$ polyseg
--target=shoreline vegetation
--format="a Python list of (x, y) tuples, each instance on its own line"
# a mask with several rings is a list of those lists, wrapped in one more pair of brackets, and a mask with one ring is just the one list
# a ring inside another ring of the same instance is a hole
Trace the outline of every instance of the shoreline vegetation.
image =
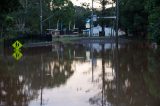
[[(72, 2), (71, 0), (42, 0), (42, 5), (36, 0), (29, 0), (25, 1), (21, 0), (10, 0), (9, 4), (8, 1), (2, 0), (3, 1), (0, 5), (0, 29), (1, 33), (0, 36), (3, 37), (16, 37), (20, 35), (18, 34), (34, 34), (47, 33), (48, 29), (55, 29), (60, 31), (60, 33), (64, 34), (68, 33), (69, 35), (72, 31), (76, 30), (74, 31), (81, 33), (86, 28), (86, 24), (87, 20), (91, 18), (92, 10), (87, 3), (84, 3), (80, 6), (75, 6)], [(119, 28), (125, 31), (127, 35), (133, 34), (133, 36), (138, 37), (142, 36), (155, 42), (160, 43), (160, 14), (160, 10), (159, 5), (160, 7), (160, 1), (158, 0), (122, 0), (119, 4)], [(98, 19), (94, 24), (93, 22), (94, 26), (100, 25), (101, 26), (112, 27), (116, 28), (113, 20), (106, 20)], [(113, 8), (104, 8), (104, 12), (105, 16), (111, 16), (115, 15), (115, 7), (111, 7)], [(94, 14), (98, 16), (99, 17), (103, 17), (102, 13), (103, 12), (98, 9), (94, 8)], [(99, 4), (103, 6), (105, 5), (109, 5), (109, 1), (113, 1), (111, 2), (115, 3), (115, 0), (105, 0), (105, 4), (101, 3)], [(43, 22), (42, 29), (40, 28), (41, 24), (39, 20), (41, 16), (40, 12), (43, 13)], [(105, 25), (101, 24), (104, 23)]]
[[(113, 43), (117, 42), (115, 40), (115, 36), (114, 38), (108, 37), (72, 37), (68, 36), (70, 37), (62, 37), (58, 38), (57, 36), (57, 38), (53, 38), (52, 41), (48, 41), (36, 42), (29, 42), (24, 44), (24, 47), (31, 47), (38, 46), (51, 45), (55, 43), (61, 43), (65, 44), (72, 43)], [(139, 39), (127, 38), (123, 36), (118, 38), (119, 42), (117, 43), (124, 43), (132, 41), (136, 40), (135, 41), (145, 42), (143, 41), (147, 41), (149, 40)]]
[[(98, 37), (100, 36), (94, 37), (78, 36), (73, 36), (69, 35), (71, 36), (56, 37), (52, 37), (48, 39), (50, 40), (43, 40), (43, 37), (41, 40), (37, 40), (34, 38), (33, 40), (32, 38), (28, 39), (21, 37), (23, 38), (16, 38), (12, 39), (14, 38), (6, 39), (0, 39), (0, 43), (7, 42), (5, 43), (9, 42), (7, 43), (12, 43), (17, 40), (21, 41), (24, 45), (33, 44), (48, 44), (57, 42), (68, 43), (73, 43), (78, 42), (76, 43), (83, 41), (88, 42), (86, 41), (97, 42), (114, 42), (116, 38), (114, 37), (108, 37), (110, 36), (104, 37), (105, 36)], [(149, 41), (151, 40), (140, 38), (134, 37), (130, 37), (123, 35), (124, 36), (119, 36), (118, 38), (120, 42), (133, 41)]]

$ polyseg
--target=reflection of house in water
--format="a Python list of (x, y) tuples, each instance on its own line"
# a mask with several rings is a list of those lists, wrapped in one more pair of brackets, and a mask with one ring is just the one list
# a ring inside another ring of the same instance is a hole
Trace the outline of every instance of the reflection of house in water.
[[(114, 48), (115, 48), (116, 44), (114, 43), (105, 43), (104, 46), (105, 51), (106, 50), (110, 50)], [(102, 49), (101, 44), (97, 43), (93, 43), (92, 46), (92, 48), (98, 52), (100, 52)], [(120, 45), (117, 47), (122, 48), (122, 46)]]
[[(103, 106), (110, 105), (110, 104), (107, 100), (106, 96), (105, 96), (107, 92), (106, 93), (106, 89), (116, 89), (116, 77), (115, 68), (113, 66), (113, 62), (112, 64), (113, 60), (112, 61), (113, 57), (112, 53), (106, 53), (109, 52), (114, 52), (111, 50), (115, 47), (110, 44), (101, 44), (103, 45), (98, 44), (94, 44), (93, 46), (92, 44), (92, 49), (93, 47), (94, 51), (96, 51), (100, 53), (101, 53), (101, 60), (100, 58), (101, 62), (99, 63), (98, 63), (97, 67), (100, 67), (97, 69), (101, 69), (98, 71), (101, 71), (100, 76), (102, 77), (98, 77), (94, 76), (96, 74), (93, 74), (93, 80), (94, 78), (93, 82), (95, 82), (99, 85), (100, 89), (99, 93), (98, 93), (93, 97), (89, 99), (89, 102), (94, 105), (98, 105)], [(96, 68), (95, 67), (93, 73), (94, 73), (95, 70), (96, 72)], [(110, 57), (111, 58), (106, 58), (106, 57)]]
[(112, 64), (109, 64), (109, 66), (106, 62), (105, 67), (105, 80), (108, 81), (113, 81), (115, 78), (115, 69), (112, 68)]
[[(53, 104), (57, 101), (62, 104), (61, 106), (65, 105), (61, 101), (65, 99), (66, 103), (65, 106), (70, 106), (74, 100), (77, 104), (83, 104), (78, 106), (90, 105), (97, 106), (159, 106), (159, 99), (155, 99), (152, 93), (149, 89), (153, 89), (153, 91), (159, 88), (158, 83), (154, 87), (152, 86), (155, 82), (159, 82), (159, 68), (156, 69), (155, 72), (146, 70), (149, 69), (153, 69), (152, 66), (148, 65), (148, 55), (145, 50), (138, 49), (132, 49), (135, 47), (127, 45), (126, 48), (120, 49), (119, 52), (120, 62), (115, 60), (118, 60), (115, 48), (109, 44), (88, 44), (87, 46), (82, 44), (73, 45), (75, 46), (67, 45), (56, 44), (46, 47), (42, 47), (24, 48), (24, 58), (18, 62), (14, 62), (6, 59), (6, 62), (0, 60), (0, 62), (3, 67), (0, 67), (1, 72), (0, 77), (0, 88), (2, 92), (0, 92), (0, 105), (5, 106), (5, 102), (11, 103), (6, 106), (15, 106), (15, 102), (17, 106), (24, 106), (26, 102), (30, 105), (34, 104), (39, 105), (40, 97), (43, 103)], [(154, 60), (157, 61), (153, 63), (158, 63), (157, 58), (159, 52), (158, 51), (157, 56), (153, 56)], [(6, 53), (11, 54), (9, 50), (5, 50)], [(75, 95), (79, 98), (75, 100)], [(152, 78), (158, 79), (153, 81)], [(8, 101), (4, 100), (9, 97)], [(153, 76), (157, 75), (157, 77)]]
[(90, 61), (90, 51), (86, 51), (86, 61)]
[[(99, 89), (97, 90), (99, 90), (96, 95), (93, 96), (93, 97), (89, 99), (90, 104), (101, 106), (107, 106), (112, 104), (110, 103), (109, 103), (106, 97), (106, 89), (113, 89), (111, 90), (115, 89), (116, 91), (116, 83), (115, 79), (116, 81), (115, 69), (113, 68), (112, 67), (111, 61), (108, 62), (110, 63), (105, 62), (104, 66), (105, 66), (103, 71), (102, 68), (103, 70), (102, 66), (103, 67), (102, 63), (102, 59), (98, 59), (97, 61), (97, 65), (98, 66), (94, 67), (93, 74), (93, 83), (96, 84)], [(97, 76), (97, 71), (99, 71), (98, 74)]]

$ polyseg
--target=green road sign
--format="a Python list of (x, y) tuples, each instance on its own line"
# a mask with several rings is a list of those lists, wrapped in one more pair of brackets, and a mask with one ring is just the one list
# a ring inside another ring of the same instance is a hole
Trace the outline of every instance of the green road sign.
[(19, 51), (15, 51), (12, 56), (17, 60), (20, 60), (22, 58), (23, 54)]
[(17, 39), (17, 41), (12, 44), (12, 45), (15, 50), (19, 50), (23, 45), (21, 43), (21, 41), (20, 43)]

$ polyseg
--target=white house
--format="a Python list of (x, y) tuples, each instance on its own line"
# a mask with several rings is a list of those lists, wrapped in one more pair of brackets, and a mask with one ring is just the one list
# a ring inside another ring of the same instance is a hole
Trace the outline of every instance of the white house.
[[(94, 32), (93, 33), (92, 37), (93, 36), (99, 36), (99, 34), (102, 30), (102, 27), (98, 25), (99, 26), (94, 27), (91, 29), (83, 30), (83, 34), (86, 35), (90, 36), (90, 33)], [(105, 27), (105, 36), (115, 36), (116, 33), (114, 29), (110, 27)], [(118, 32), (118, 34), (119, 36), (127, 34), (125, 32), (119, 29)]]

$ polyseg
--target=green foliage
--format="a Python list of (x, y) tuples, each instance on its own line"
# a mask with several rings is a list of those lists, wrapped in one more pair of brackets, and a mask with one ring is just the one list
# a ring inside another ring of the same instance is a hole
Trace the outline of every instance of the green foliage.
[(10, 26), (11, 25), (13, 24), (13, 17), (7, 16), (6, 15), (5, 22), (6, 24)]
[(2, 13), (7, 13), (11, 12), (16, 9), (20, 6), (20, 4), (18, 0), (1, 0), (0, 3), (0, 12), (1, 14), (0, 15), (2, 15)]
[(75, 19), (76, 27), (78, 27), (80, 29), (85, 29), (85, 25), (86, 19), (90, 17), (91, 13), (89, 9), (90, 8), (86, 8), (77, 6), (75, 8)]
[(145, 8), (148, 12), (148, 19), (149, 23), (148, 28), (149, 26), (148, 30), (149, 28), (149, 37), (148, 35), (149, 39), (155, 40), (153, 41), (160, 43), (160, 17), (159, 19), (160, 15), (160, 12), (159, 14), (160, 8), (160, 1), (158, 0), (147, 0)]
[[(55, 29), (58, 21), (60, 22), (57, 24), (61, 23), (64, 25), (61, 27), (67, 27), (70, 21), (72, 21), (74, 17), (75, 12), (74, 7), (72, 2), (67, 0), (60, 0), (56, 2), (53, 4), (52, 2), (52, 11), (51, 11), (54, 16), (52, 19), (53, 19), (53, 22), (54, 26), (53, 26)], [(61, 4), (64, 3), (63, 5)], [(55, 6), (56, 5), (58, 6)]]
[(120, 5), (120, 27), (124, 28), (128, 32), (134, 34), (140, 35), (142, 33), (138, 33), (140, 32), (147, 33), (148, 31), (148, 38), (153, 40), (157, 42), (160, 42), (160, 11), (160, 1), (158, 0), (121, 0)]
[[(0, 16), (0, 21), (3, 17), (3, 20), (5, 20), (5, 16), (7, 19), (4, 24), (5, 28), (2, 29), (6, 29), (13, 30), (16, 32), (20, 32), (35, 33), (40, 33), (40, 9), (41, 9), (39, 0), (26, 0), (28, 1), (21, 0), (17, 0), (19, 1), (15, 1), (11, 6), (14, 4), (16, 6), (12, 10), (17, 9), (17, 11), (13, 11), (13, 12), (7, 7), (11, 7), (7, 5), (9, 4), (5, 4), (6, 2), (3, 3), (4, 6), (0, 7), (0, 12), (2, 13), (2, 11), (10, 12), (7, 16), (7, 17), (2, 14)], [(48, 17), (53, 16), (44, 22), (43, 23), (43, 27), (44, 31), (49, 28), (56, 28), (57, 23), (58, 19), (62, 24), (63, 22), (63, 27), (67, 27), (69, 22), (72, 20), (73, 20), (75, 11), (72, 2), (69, 0), (42, 0), (43, 20), (47, 19)], [(12, 17), (12, 25), (10, 21), (9, 23), (8, 17)], [(18, 2), (20, 6), (21, 4), (21, 8), (18, 8)], [(14, 0), (9, 0), (12, 1)]]
[(19, 0), (1, 0), (0, 3), (0, 31), (2, 36), (4, 31), (4, 30), (9, 29), (11, 29), (8, 27), (11, 27), (13, 23), (13, 18), (9, 16), (8, 17), (8, 13), (9, 13), (16, 10), (21, 7), (20, 2), (19, 4)]
[(127, 32), (134, 34), (137, 34), (139, 32), (145, 32), (145, 30), (147, 26), (147, 12), (146, 12), (144, 7), (145, 5), (145, 0), (121, 0), (120, 5), (120, 27), (121, 27), (127, 30)]

